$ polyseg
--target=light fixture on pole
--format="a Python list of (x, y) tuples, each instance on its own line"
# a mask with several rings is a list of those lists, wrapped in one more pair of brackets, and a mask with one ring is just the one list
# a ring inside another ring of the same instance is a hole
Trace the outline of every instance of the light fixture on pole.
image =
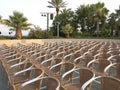
[(49, 32), (49, 17), (50, 15), (50, 20), (53, 20), (53, 16), (54, 18), (53, 13), (49, 12), (40, 12), (41, 16), (47, 17), (47, 29)]

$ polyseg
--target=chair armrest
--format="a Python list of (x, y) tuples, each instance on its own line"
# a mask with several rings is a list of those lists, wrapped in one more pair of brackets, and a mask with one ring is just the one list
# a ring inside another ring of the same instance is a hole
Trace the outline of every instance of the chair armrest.
[(113, 57), (117, 56), (118, 55), (112, 55), (106, 59), (110, 61)]
[(101, 54), (99, 53), (95, 55), (94, 54), (94, 59), (97, 59), (95, 58)]
[(83, 58), (83, 56), (79, 56), (81, 57), (76, 57), (78, 58), (74, 59), (74, 63), (75, 62), (81, 58)]
[(17, 55), (17, 53), (14, 54), (10, 56), (6, 56), (5, 59), (7, 59), (11, 57), (13, 57)]
[(28, 60), (25, 60), (25, 61), (15, 64), (11, 66), (10, 65), (10, 69), (23, 64)]
[(92, 78), (82, 85), (81, 90), (85, 90), (85, 89), (90, 83), (96, 79), (98, 79), (102, 77), (103, 76), (99, 76), (97, 77), (93, 76)]
[(33, 54), (29, 57), (33, 57), (35, 55), (40, 54), (40, 52), (38, 52)]
[(14, 59), (12, 59), (6, 62), (9, 63), (13, 61), (15, 61), (21, 58), (22, 56), (19, 57)]
[(11, 51), (13, 52), (9, 52), (2, 55), (7, 56), (8, 56), (8, 55), (16, 53), (14, 52), (16, 51)]
[(58, 52), (57, 55), (57, 56), (61, 54), (62, 54), (66, 53), (63, 51), (62, 52)]
[(9, 51), (10, 49), (11, 48), (7, 48), (0, 51), (4, 52), (5, 51)]
[(86, 52), (83, 54), (84, 56), (90, 53), (88, 50), (87, 52)]
[(48, 78), (46, 77), (37, 77), (33, 79), (26, 82), (22, 83), (18, 89), (19, 90), (20, 90), (25, 86), (32, 83), (41, 79)]
[(114, 63), (109, 65), (104, 69), (104, 72), (107, 72), (108, 69), (113, 66), (117, 64), (118, 63)]
[(78, 68), (74, 67), (74, 68), (68, 71), (62, 75), (62, 79), (66, 76), (72, 72), (80, 69), (81, 68)]
[(41, 64), (43, 64), (49, 61), (53, 60), (53, 58), (50, 58), (46, 60), (41, 62)]
[(47, 56), (47, 54), (40, 56), (35, 59), (36, 60), (43, 57)]
[(16, 76), (23, 73), (32, 69), (34, 69), (34, 67), (32, 66), (28, 68), (17, 72), (12, 75), (15, 76)]
[(56, 64), (49, 68), (51, 69), (48, 70), (51, 70), (56, 67), (60, 65), (65, 63), (66, 62), (61, 62), (57, 64)]
[(98, 60), (96, 59), (91, 60), (89, 63), (88, 61), (87, 67), (88, 67), (94, 62)]
[(73, 53), (71, 53), (69, 54), (64, 56), (64, 60), (65, 59), (69, 56), (73, 55)]

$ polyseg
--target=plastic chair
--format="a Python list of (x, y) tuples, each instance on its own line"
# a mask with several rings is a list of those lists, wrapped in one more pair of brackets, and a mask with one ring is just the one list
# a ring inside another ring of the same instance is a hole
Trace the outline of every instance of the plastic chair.
[(43, 90), (41, 89), (48, 90), (60, 90), (60, 83), (56, 78), (52, 77), (38, 77), (40, 78), (35, 78), (26, 82), (21, 84), (18, 88), (17, 90)]
[[(78, 69), (74, 69), (70, 71), (65, 73), (62, 77), (62, 81), (63, 87), (65, 90), (81, 90), (82, 85), (88, 81), (89, 80), (94, 78), (95, 76), (95, 75), (91, 70), (87, 69), (83, 69), (77, 68)], [(78, 74), (76, 79), (74, 83), (74, 78), (76, 78), (74, 76), (70, 77), (72, 78), (71, 83), (70, 82), (66, 84), (64, 82), (64, 78), (68, 77), (69, 73), (70, 75), (71, 73), (75, 73), (73, 74), (76, 76), (75, 74)], [(77, 79), (78, 82), (76, 82)]]
[[(96, 77), (90, 80), (84, 84), (81, 88), (81, 90), (120, 90), (120, 80), (118, 80), (112, 77), (107, 77), (103, 76), (105, 77), (99, 76), (97, 77)], [(91, 86), (88, 85), (92, 84), (91, 85)]]
[(111, 64), (111, 62), (107, 60), (94, 60), (90, 62), (89, 62), (87, 66), (87, 67), (92, 69), (95, 73), (97, 75), (103, 75), (104, 71), (104, 70), (107, 66)]
[(12, 82), (17, 89), (22, 83), (23, 83), (30, 80), (35, 78), (39, 78), (43, 76), (44, 75), (44, 71), (42, 69), (38, 69), (33, 67), (30, 67), (30, 68), (22, 70), (18, 72), (14, 73), (13, 78), (12, 77), (13, 81)]
[[(75, 67), (76, 66), (72, 63), (68, 62), (61, 62), (59, 63), (54, 65), (49, 69), (50, 75), (57, 77), (61, 82), (62, 76), (63, 74), (74, 69)], [(69, 81), (71, 79), (72, 73), (71, 73), (67, 79), (66, 77), (66, 81)], [(65, 80), (65, 79), (64, 78), (64, 80)]]
[(105, 68), (104, 72), (108, 75), (116, 78), (120, 80), (120, 63), (115, 63), (111, 64)]

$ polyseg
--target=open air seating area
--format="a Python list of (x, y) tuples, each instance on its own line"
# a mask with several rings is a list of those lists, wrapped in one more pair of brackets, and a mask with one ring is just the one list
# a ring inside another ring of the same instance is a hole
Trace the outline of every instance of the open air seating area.
[(0, 89), (1, 90), (120, 90), (120, 41), (114, 40), (82, 40), (70, 40), (68, 41), (54, 41), (44, 42), (44, 44), (34, 43), (25, 44), (19, 43), (13, 44), (12, 46), (8, 46), (5, 44), (1, 44), (0, 47), (0, 79), (4, 81), (1, 82), (5, 82), (6, 86), (5, 89)]

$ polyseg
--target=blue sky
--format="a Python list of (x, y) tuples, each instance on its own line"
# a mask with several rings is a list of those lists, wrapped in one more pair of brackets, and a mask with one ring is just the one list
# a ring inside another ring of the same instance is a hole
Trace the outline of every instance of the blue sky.
[[(50, 12), (55, 13), (55, 9), (53, 8), (48, 8), (47, 6), (49, 5), (48, 2), (49, 1), (51, 0), (0, 0), (0, 15), (4, 18), (2, 19), (7, 18), (8, 18), (9, 15), (12, 15), (13, 11), (15, 11), (15, 10), (23, 13), (25, 17), (27, 17), (29, 22), (35, 24), (35, 25), (39, 25), (41, 28), (46, 29), (46, 22), (47, 24), (46, 19), (47, 19), (46, 17), (42, 17), (40, 13), (41, 12)], [(64, 0), (62, 1), (66, 1), (68, 5), (67, 6), (66, 8), (71, 8), (72, 10), (76, 10), (80, 5), (84, 4), (88, 4), (97, 3), (98, 1), (103, 2), (105, 3), (105, 7), (106, 7), (111, 11), (109, 12), (114, 12), (114, 10), (119, 8), (120, 2), (120, 0)], [(50, 21), (50, 26), (52, 22), (53, 21)]]

